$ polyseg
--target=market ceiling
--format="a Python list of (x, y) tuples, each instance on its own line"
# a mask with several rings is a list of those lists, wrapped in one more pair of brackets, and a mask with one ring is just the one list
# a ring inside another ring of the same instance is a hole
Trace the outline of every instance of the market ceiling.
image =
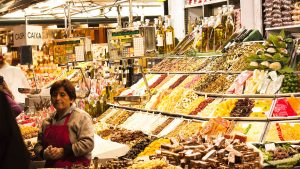
[[(60, 18), (65, 17), (66, 13), (67, 3), (70, 7), (70, 12), (72, 16), (77, 17), (83, 17), (104, 16), (110, 12), (114, 6), (119, 5), (126, 7), (128, 7), (128, 0), (0, 0), (0, 14), (1, 18), (19, 18), (27, 16), (28, 17), (42, 17), (40, 16), (49, 17)], [(138, 7), (138, 8), (142, 8), (146, 6), (161, 5), (162, 0), (133, 0), (134, 5)]]

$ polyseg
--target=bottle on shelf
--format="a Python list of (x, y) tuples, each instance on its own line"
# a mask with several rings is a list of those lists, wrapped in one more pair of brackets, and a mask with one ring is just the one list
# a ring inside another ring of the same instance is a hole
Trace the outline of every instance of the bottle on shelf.
[(122, 68), (122, 84), (124, 87), (127, 83), (127, 72), (124, 66)]
[(164, 54), (165, 38), (165, 33), (163, 27), (162, 21), (162, 17), (160, 16), (158, 20), (157, 36), (157, 50), (159, 54)]
[(224, 36), (224, 28), (222, 24), (222, 9), (220, 6), (218, 9), (218, 14), (216, 18), (216, 21), (214, 27), (214, 49), (215, 51), (219, 49), (222, 45), (223, 40)]
[(133, 85), (133, 80), (134, 68), (133, 63), (135, 62), (131, 59), (129, 59), (128, 62), (128, 64), (126, 68), (126, 75), (127, 73), (126, 80), (127, 78), (126, 83), (125, 87), (129, 87)]
[(199, 25), (199, 21), (197, 17), (196, 17), (193, 24), (192, 25), (192, 31), (196, 29), (195, 28)]
[(41, 50), (43, 53), (43, 55), (49, 55), (49, 47), (47, 43), (48, 42), (44, 42), (41, 48)]
[(175, 46), (175, 40), (174, 29), (171, 25), (171, 19), (169, 15), (166, 17), (166, 21), (167, 25), (165, 33), (166, 41), (165, 50), (166, 48), (165, 52), (167, 53), (171, 53)]
[(234, 24), (235, 26), (234, 21), (234, 5), (229, 5), (229, 7), (227, 15), (226, 26), (225, 31), (226, 29), (225, 33), (227, 38), (228, 38), (233, 34), (234, 30)]
[(145, 19), (145, 26), (150, 26), (149, 22), (150, 24), (150, 20), (149, 19)]
[(195, 28), (196, 30), (195, 40), (194, 47), (198, 52), (202, 52), (202, 39), (203, 41), (202, 36), (202, 20), (200, 17), (199, 25)]
[(215, 18), (214, 16), (210, 16), (208, 23), (207, 40), (208, 38), (207, 51), (208, 52), (210, 52), (214, 50), (214, 30)]
[(208, 17), (204, 17), (204, 20), (202, 26), (202, 48), (201, 52), (206, 52), (207, 50), (208, 40), (209, 42), (208, 35)]
[(110, 103), (113, 103), (114, 102), (114, 98), (116, 95), (116, 89), (118, 88), (118, 84), (117, 83), (113, 83), (111, 87), (110, 95), (109, 99)]
[(188, 23), (188, 34), (190, 34), (191, 33), (193, 29), (192, 28), (192, 16), (189, 16)]
[(227, 15), (228, 9), (227, 5), (223, 5), (222, 8), (222, 25), (224, 28), (227, 20)]
[(153, 25), (155, 29), (155, 36), (157, 36), (158, 26), (159, 26), (158, 23), (158, 18), (154, 18), (154, 25)]

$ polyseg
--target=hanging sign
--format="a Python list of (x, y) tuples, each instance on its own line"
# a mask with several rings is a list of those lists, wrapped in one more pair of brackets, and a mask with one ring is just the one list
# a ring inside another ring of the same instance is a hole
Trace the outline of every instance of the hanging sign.
[(13, 28), (14, 34), (14, 45), (15, 47), (24, 46), (41, 45), (43, 44), (42, 37), (42, 26), (23, 25), (22, 25), (21, 25)]

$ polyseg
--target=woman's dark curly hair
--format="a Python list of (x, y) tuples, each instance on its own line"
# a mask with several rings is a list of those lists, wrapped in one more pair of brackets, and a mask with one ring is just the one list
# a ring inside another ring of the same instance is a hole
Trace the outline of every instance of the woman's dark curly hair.
[(63, 87), (66, 92), (70, 98), (71, 100), (75, 100), (76, 98), (76, 93), (75, 88), (71, 81), (67, 79), (65, 79), (57, 81), (51, 85), (50, 92), (51, 97), (53, 96), (54, 92), (58, 91), (59, 89), (59, 88)]

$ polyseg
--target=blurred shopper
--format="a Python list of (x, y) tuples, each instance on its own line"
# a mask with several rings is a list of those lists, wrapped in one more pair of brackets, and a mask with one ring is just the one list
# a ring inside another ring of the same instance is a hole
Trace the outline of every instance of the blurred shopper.
[(55, 82), (50, 89), (51, 101), (56, 111), (51, 117), (44, 120), (43, 124), (38, 136), (38, 141), (34, 149), (37, 156), (43, 157), (46, 161), (45, 168), (52, 167), (59, 168), (77, 165), (89, 166), (91, 158), (91, 152), (94, 147), (94, 129), (92, 119), (89, 114), (84, 111), (80, 109), (75, 107), (74, 102), (76, 98), (75, 88), (69, 80), (66, 79)]
[(13, 96), (15, 97), (15, 101), (18, 103), (25, 103), (25, 99), (26, 95), (18, 92), (18, 88), (30, 88), (30, 86), (25, 75), (19, 67), (12, 66), (7, 63), (5, 57), (6, 59), (6, 57), (0, 54), (0, 75), (3, 76), (7, 84), (11, 90)]
[(14, 97), (12, 94), (12, 93), (9, 89), (5, 81), (4, 80), (3, 76), (0, 76), (0, 91), (2, 91), (5, 95), (8, 102), (9, 107), (10, 105), (11, 111), (12, 113), (14, 118), (18, 116), (23, 110), (23, 109), (19, 104), (15, 102)]
[(12, 114), (11, 109), (9, 105), (9, 101), (7, 99), (7, 95), (4, 91), (0, 90), (0, 145), (0, 169), (28, 169), (29, 167), (30, 161), (29, 154), (24, 143), (20, 130), (15, 119)]

